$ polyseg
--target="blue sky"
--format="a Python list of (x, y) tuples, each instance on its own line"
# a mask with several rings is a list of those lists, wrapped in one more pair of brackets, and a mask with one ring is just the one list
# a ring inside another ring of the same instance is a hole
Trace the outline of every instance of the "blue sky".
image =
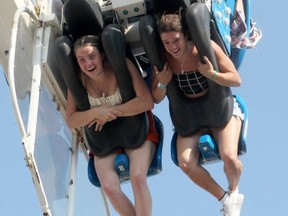
[[(244, 167), (239, 187), (241, 192), (245, 194), (245, 199), (242, 211), (242, 216), (256, 216), (287, 215), (288, 211), (287, 199), (288, 185), (288, 163), (286, 159), (288, 149), (286, 133), (288, 129), (287, 124), (288, 120), (287, 107), (287, 94), (288, 68), (286, 52), (288, 48), (287, 39), (288, 32), (286, 20), (280, 19), (286, 12), (288, 5), (287, 1), (279, 0), (276, 8), (272, 3), (259, 3), (263, 1), (251, 1), (251, 15), (263, 33), (263, 37), (255, 50), (248, 50), (239, 71), (242, 78), (242, 87), (233, 90), (234, 94), (239, 94), (247, 104), (249, 112), (249, 121), (247, 137), (247, 154), (241, 157)], [(14, 115), (9, 92), (2, 72), (0, 78), (0, 94), (1, 98), (0, 115), (1, 122), (0, 127), (1, 146), (0, 157), (0, 169), (1, 173), (0, 184), (0, 215), (10, 216), (21, 215), (34, 216), (42, 214), (30, 174), (25, 164), (23, 150), (17, 124)], [(156, 105), (154, 112), (162, 121), (165, 131), (163, 155), (163, 172), (148, 179), (153, 199), (153, 215), (158, 216), (191, 215), (215, 216), (219, 214), (220, 204), (210, 195), (191, 182), (172, 162), (170, 155), (170, 142), (172, 135), (172, 125), (168, 114), (167, 100), (160, 105)], [(227, 184), (224, 176), (222, 162), (205, 166), (220, 184), (226, 189)], [(123, 188), (131, 198), (132, 196), (130, 184), (124, 184)], [(112, 216), (116, 215), (112, 210)]]

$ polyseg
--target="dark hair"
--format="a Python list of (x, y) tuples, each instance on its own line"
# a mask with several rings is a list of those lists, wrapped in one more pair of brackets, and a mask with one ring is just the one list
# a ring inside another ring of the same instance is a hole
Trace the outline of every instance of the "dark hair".
[(76, 50), (81, 47), (89, 45), (95, 47), (99, 49), (100, 53), (104, 54), (104, 53), (100, 37), (96, 35), (85, 35), (76, 40), (76, 42), (74, 44), (74, 55), (76, 51)]
[(166, 32), (173, 32), (173, 31), (177, 32), (181, 32), (185, 35), (187, 33), (187, 29), (182, 19), (182, 10), (179, 10), (179, 13), (169, 14), (163, 14), (158, 21), (157, 25), (159, 34)]

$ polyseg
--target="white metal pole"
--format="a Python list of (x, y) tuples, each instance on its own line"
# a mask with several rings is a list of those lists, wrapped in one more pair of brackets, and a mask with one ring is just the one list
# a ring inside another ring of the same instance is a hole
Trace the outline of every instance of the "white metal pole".
[[(41, 180), (36, 164), (34, 156), (35, 135), (36, 129), (38, 107), (40, 86), (41, 80), (41, 46), (42, 42), (43, 32), (42, 22), (39, 21), (32, 11), (27, 7), (17, 9), (14, 15), (11, 36), (11, 43), (9, 55), (8, 66), (8, 79), (13, 106), (16, 117), (16, 120), (19, 126), (25, 153), (25, 158), (33, 180), (44, 216), (51, 216), (51, 212), (49, 208), (47, 200)], [(15, 83), (14, 73), (15, 65), (15, 58), (17, 39), (17, 32), (19, 20), (21, 16), (24, 12), (30, 15), (30, 16), (35, 22), (37, 26), (36, 43), (34, 47), (33, 67), (33, 71), (31, 91), (31, 97), (27, 130), (28, 132), (26, 132), (21, 115), (17, 98)]]

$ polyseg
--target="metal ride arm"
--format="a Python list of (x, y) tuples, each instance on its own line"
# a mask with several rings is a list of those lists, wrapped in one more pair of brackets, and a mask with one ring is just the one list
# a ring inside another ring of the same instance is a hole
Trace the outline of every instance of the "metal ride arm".
[[(39, 21), (39, 20), (30, 9), (25, 7), (26, 8), (19, 8), (15, 13), (13, 21), (13, 26), (11, 34), (11, 42), (8, 69), (8, 79), (12, 100), (17, 122), (20, 129), (20, 134), (22, 138), (22, 142), (24, 149), (26, 163), (29, 168), (36, 190), (41, 209), (44, 216), (51, 216), (57, 213), (52, 211), (53, 205), (49, 202), (47, 192), (44, 187), (43, 180), (41, 177), (41, 172), (38, 161), (36, 161), (35, 155), (36, 133), (38, 118), (38, 114), (40, 105), (39, 103), (41, 87), (42, 82), (48, 83), (53, 82), (50, 75), (51, 71), (48, 71), (47, 59), (48, 45), (47, 36), (51, 30), (52, 26), (49, 26), (49, 17), (44, 17), (44, 21)], [(33, 38), (33, 53), (32, 62), (33, 66), (31, 82), (31, 94), (29, 98), (29, 113), (27, 125), (27, 128), (25, 128), (19, 107), (15, 83), (15, 59), (17, 39), (20, 18), (23, 13), (27, 13), (33, 20), (36, 23), (35, 38)], [(68, 204), (67, 213), (64, 215), (72, 216), (74, 215), (75, 187), (75, 180), (77, 172), (78, 150), (79, 143), (77, 143), (77, 135), (74, 133), (71, 148), (71, 164), (70, 162), (69, 189), (67, 195)], [(55, 91), (49, 86), (50, 93)], [(41, 71), (46, 69), (45, 74)]]
[[(40, 89), (39, 89), (41, 77), (41, 70), (40, 66), (41, 62), (41, 41), (43, 33), (43, 27), (41, 22), (37, 18), (32, 11), (28, 8), (19, 8), (14, 14), (12, 30), (11, 37), (11, 42), (8, 66), (8, 79), (12, 100), (17, 122), (19, 126), (25, 153), (25, 159), (31, 173), (34, 184), (37, 191), (38, 196), (43, 213), (43, 215), (50, 216), (51, 214), (49, 209), (47, 200), (41, 180), (40, 176), (37, 174), (39, 173), (37, 168), (35, 159), (33, 155), (34, 151), (35, 134), (36, 126), (37, 116), (29, 116), (27, 133), (26, 133), (22, 118), (20, 112), (19, 105), (17, 99), (15, 83), (14, 74), (15, 55), (16, 51), (17, 31), (19, 20), (21, 16), (24, 12), (28, 14), (37, 24), (37, 40), (34, 48), (33, 71), (31, 94), (30, 111), (38, 109), (39, 93)], [(36, 111), (31, 113), (37, 113)]]

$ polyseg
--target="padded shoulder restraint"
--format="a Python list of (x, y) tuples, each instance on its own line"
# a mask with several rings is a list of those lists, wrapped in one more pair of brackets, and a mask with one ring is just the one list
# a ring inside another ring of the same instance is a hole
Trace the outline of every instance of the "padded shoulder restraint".
[[(208, 80), (209, 90), (205, 96), (194, 100), (186, 97), (180, 89), (174, 79), (172, 79), (167, 88), (167, 94), (169, 101), (169, 107), (171, 119), (178, 134), (185, 136), (192, 134), (201, 128), (206, 127), (222, 127), (231, 119), (233, 108), (233, 97), (230, 88), (221, 86), (212, 81)], [(198, 51), (202, 59), (207, 56), (217, 71), (218, 67), (216, 59), (210, 40), (210, 27), (209, 29), (210, 17), (209, 12), (204, 3), (193, 3), (187, 10), (185, 16), (186, 21), (189, 32)], [(164, 49), (161, 41), (159, 44), (159, 34), (156, 34), (156, 20), (151, 16), (147, 16), (142, 19), (139, 24), (140, 30), (140, 34), (143, 44), (143, 46), (152, 65), (156, 65), (160, 70), (164, 67), (163, 55), (160, 51)]]
[[(101, 156), (108, 154), (113, 151), (120, 148), (132, 148), (140, 146), (144, 143), (148, 129), (148, 122), (146, 114), (141, 114), (129, 117), (120, 117), (113, 121), (106, 123), (102, 131), (95, 132), (95, 127), (85, 127), (85, 132), (89, 146), (94, 155)], [(123, 33), (121, 29), (118, 25), (109, 25), (102, 31), (102, 41), (104, 50), (108, 59), (111, 64), (114, 71), (123, 101), (124, 102), (128, 101), (135, 97), (135, 94), (130, 73), (126, 64), (125, 51), (125, 41)], [(90, 106), (86, 90), (79, 78), (79, 68), (76, 63), (76, 60), (73, 53), (73, 41), (71, 37), (67, 36), (61, 36), (56, 41), (56, 53), (62, 77), (73, 96), (80, 111), (90, 109)], [(82, 23), (78, 20), (77, 25), (81, 26), (84, 30), (78, 30), (85, 33), (85, 28), (89, 28), (92, 26), (87, 26), (85, 22), (80, 25)], [(74, 29), (73, 22), (67, 27), (70, 29)], [(82, 10), (80, 6), (76, 10)], [(85, 7), (82, 13), (85, 14)], [(67, 0), (70, 1), (78, 1), (76, 0)], [(72, 16), (74, 15), (70, 10)], [(74, 39), (76, 37), (72, 35)]]
[(150, 3), (152, 8), (152, 12), (157, 16), (165, 13), (176, 13), (180, 7), (185, 8), (186, 8), (186, 4), (185, 4), (184, 0), (165, 0), (165, 4), (163, 0), (150, 0)]
[(63, 8), (63, 12), (69, 31), (73, 37), (74, 42), (75, 41), (82, 36), (87, 35), (93, 35), (97, 34), (102, 31), (104, 27), (104, 23), (102, 14), (100, 6), (97, 2), (90, 0), (66, 0)]

